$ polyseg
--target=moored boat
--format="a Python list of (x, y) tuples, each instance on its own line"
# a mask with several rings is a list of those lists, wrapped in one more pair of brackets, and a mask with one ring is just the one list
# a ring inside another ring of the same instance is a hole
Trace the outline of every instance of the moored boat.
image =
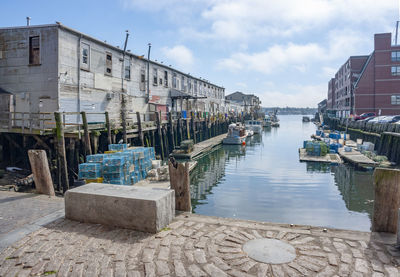
[(246, 129), (251, 130), (255, 133), (253, 134), (260, 134), (261, 132), (261, 122), (258, 120), (247, 120), (246, 122), (245, 120), (245, 125)]
[(246, 136), (249, 137), (253, 136), (254, 135), (254, 131), (252, 130), (246, 129)]
[(262, 122), (262, 126), (265, 127), (271, 127), (271, 119), (270, 117), (266, 115), (263, 120)]
[(228, 132), (227, 137), (222, 140), (223, 144), (237, 145), (241, 145), (245, 144), (245, 141), (246, 137), (247, 137), (245, 128), (239, 124), (233, 124), (230, 124), (228, 128)]

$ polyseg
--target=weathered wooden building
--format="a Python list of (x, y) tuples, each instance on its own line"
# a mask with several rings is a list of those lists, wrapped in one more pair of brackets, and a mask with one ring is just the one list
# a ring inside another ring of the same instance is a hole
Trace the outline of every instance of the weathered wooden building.
[[(211, 83), (203, 79), (197, 78), (160, 63), (154, 62), (121, 49), (58, 23), (49, 25), (14, 27), (0, 28), (0, 87), (12, 96), (11, 106), (1, 105), (0, 110), (7, 111), (23, 112), (28, 113), (59, 112), (101, 112), (108, 111), (111, 121), (119, 124), (121, 117), (121, 111), (145, 113), (155, 111), (203, 111), (212, 113), (225, 112), (225, 91), (223, 87)], [(75, 123), (81, 119), (78, 115), (66, 115), (65, 121)], [(96, 121), (96, 115), (92, 113), (90, 121)], [(98, 115), (98, 121), (104, 121), (104, 116)]]

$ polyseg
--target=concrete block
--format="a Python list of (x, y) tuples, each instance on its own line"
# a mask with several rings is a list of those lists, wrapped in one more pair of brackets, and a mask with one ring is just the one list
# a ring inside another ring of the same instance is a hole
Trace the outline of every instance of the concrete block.
[(141, 231), (155, 233), (168, 225), (172, 220), (175, 214), (175, 195), (173, 190), (165, 189), (115, 185), (96, 183), (91, 183), (86, 185), (76, 188), (67, 191), (65, 195), (65, 215), (67, 219), (83, 222), (100, 224), (119, 227)]

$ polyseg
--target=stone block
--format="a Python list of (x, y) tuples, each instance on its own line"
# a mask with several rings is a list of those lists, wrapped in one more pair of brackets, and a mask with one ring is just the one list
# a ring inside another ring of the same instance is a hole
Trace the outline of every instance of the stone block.
[(172, 220), (175, 214), (175, 195), (173, 190), (165, 189), (115, 185), (96, 183), (92, 183), (76, 188), (67, 191), (65, 195), (65, 218), (82, 222), (101, 224), (119, 227), (141, 231), (155, 233), (168, 225)]

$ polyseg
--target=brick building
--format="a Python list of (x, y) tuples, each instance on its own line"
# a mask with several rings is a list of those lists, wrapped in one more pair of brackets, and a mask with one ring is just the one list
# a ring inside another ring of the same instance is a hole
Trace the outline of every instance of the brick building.
[(384, 33), (382, 34), (375, 34), (374, 39), (374, 51), (370, 56), (364, 67), (360, 77), (354, 86), (355, 102), (355, 113), (360, 114), (366, 112), (375, 112), (382, 115), (391, 115), (400, 114), (400, 45), (392, 45), (391, 33)]
[(389, 115), (400, 114), (400, 45), (395, 46), (391, 44), (391, 33), (384, 33), (382, 34), (375, 34), (374, 41), (374, 51), (368, 56), (352, 56), (340, 67), (339, 71), (335, 74), (335, 78), (331, 79), (328, 84), (328, 110), (335, 111), (337, 117), (346, 117), (352, 114), (361, 114), (367, 112), (375, 112), (382, 115)]
[(354, 113), (354, 85), (358, 79), (362, 70), (364, 65), (368, 58), (368, 56), (351, 56), (340, 68), (335, 75), (335, 77), (330, 80), (328, 84), (328, 98), (327, 100), (328, 104), (327, 106), (328, 110), (335, 110), (338, 117), (345, 117), (350, 115)]

